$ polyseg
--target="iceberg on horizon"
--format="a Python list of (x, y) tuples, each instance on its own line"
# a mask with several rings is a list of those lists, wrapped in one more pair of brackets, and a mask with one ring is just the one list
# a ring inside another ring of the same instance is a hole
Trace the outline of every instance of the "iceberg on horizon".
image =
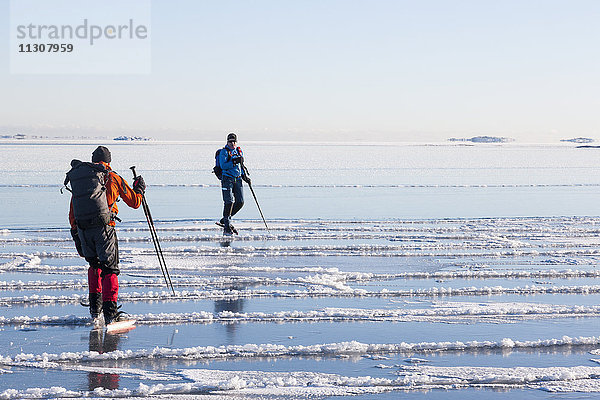
[(147, 137), (133, 136), (129, 136), (121, 135), (123, 136), (119, 136), (112, 139), (116, 141), (148, 141), (153, 139)]
[(578, 137), (579, 138), (563, 139), (559, 140), (562, 142), (567, 142), (578, 143), (582, 144), (583, 143), (590, 143), (594, 142), (594, 139), (590, 138)]
[(448, 141), (458, 141), (478, 143), (504, 143), (516, 141), (512, 138), (503, 137), (483, 136), (476, 136), (471, 138), (449, 138)]

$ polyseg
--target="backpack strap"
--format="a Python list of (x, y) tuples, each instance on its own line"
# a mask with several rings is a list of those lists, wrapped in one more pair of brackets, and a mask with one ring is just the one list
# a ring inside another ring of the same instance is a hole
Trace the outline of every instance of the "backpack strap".
[(231, 151), (226, 145), (223, 149), (227, 151), (228, 156), (226, 162), (227, 160), (227, 162), (231, 160), (232, 156)]
[[(116, 213), (113, 212), (113, 209), (116, 204), (118, 200), (118, 196), (117, 196), (112, 204), (108, 204), (109, 208), (110, 215), (112, 220), (117, 220), (118, 222), (122, 222), (122, 220), (118, 217)], [(110, 179), (110, 174), (111, 172), (118, 176), (123, 180), (124, 179), (114, 171), (110, 170), (107, 170), (106, 174), (105, 187), (108, 182), (109, 177)]]
[[(110, 178), (110, 172), (112, 171), (108, 171), (105, 175), (105, 179), (104, 186), (106, 187), (107, 183), (108, 185), (108, 181)], [(112, 210), (115, 204), (116, 204), (116, 200), (118, 197), (118, 195), (115, 199), (115, 201), (111, 204), (107, 205), (109, 206), (109, 211), (112, 215)]]

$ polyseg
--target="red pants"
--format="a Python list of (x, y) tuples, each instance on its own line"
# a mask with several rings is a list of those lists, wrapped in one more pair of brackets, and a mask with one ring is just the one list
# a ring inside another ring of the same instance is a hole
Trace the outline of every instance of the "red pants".
[(116, 302), (118, 297), (119, 284), (118, 283), (118, 278), (116, 274), (108, 274), (101, 278), (101, 270), (102, 269), (90, 266), (88, 269), (88, 277), (89, 293), (102, 293), (102, 301), (112, 301)]

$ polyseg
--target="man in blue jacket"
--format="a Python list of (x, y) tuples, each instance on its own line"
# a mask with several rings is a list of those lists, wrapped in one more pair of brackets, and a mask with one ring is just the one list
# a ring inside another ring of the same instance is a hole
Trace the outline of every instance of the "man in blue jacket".
[(224, 235), (228, 235), (237, 234), (237, 230), (231, 225), (231, 218), (243, 207), (244, 201), (243, 195), (242, 180), (251, 185), (251, 180), (246, 174), (243, 165), (244, 160), (241, 148), (237, 146), (237, 135), (231, 132), (227, 137), (227, 144), (220, 152), (218, 156), (218, 162), (222, 172), (221, 186), (224, 204), (223, 217), (220, 222), (224, 228)]

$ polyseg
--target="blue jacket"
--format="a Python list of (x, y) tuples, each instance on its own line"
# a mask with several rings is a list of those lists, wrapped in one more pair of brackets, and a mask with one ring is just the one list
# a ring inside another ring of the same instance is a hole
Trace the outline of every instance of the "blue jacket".
[(221, 167), (223, 176), (228, 176), (234, 178), (238, 178), (245, 174), (244, 173), (241, 167), (240, 163), (234, 165), (232, 159), (234, 158), (243, 156), (243, 153), (240, 147), (238, 147), (231, 149), (226, 145), (220, 152), (218, 158), (219, 166)]

